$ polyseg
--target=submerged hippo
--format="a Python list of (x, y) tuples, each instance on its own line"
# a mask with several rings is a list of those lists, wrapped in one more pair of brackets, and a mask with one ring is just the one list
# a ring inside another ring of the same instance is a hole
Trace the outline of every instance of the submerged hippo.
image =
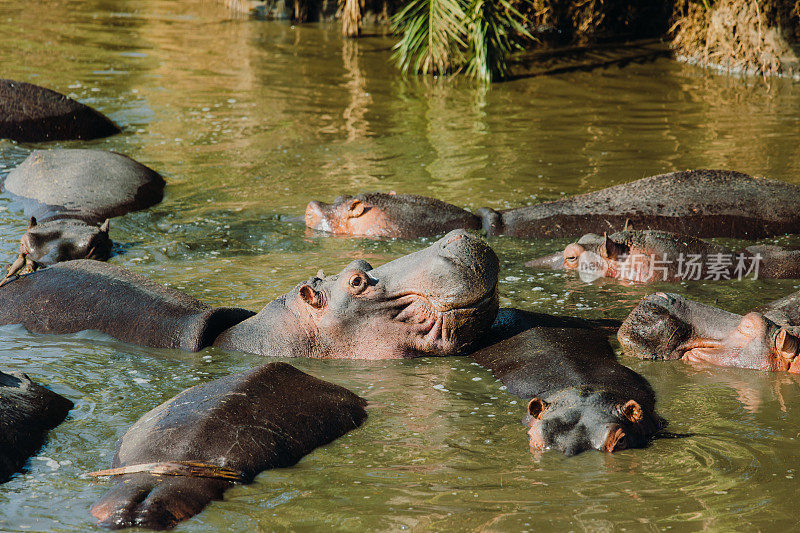
[[(471, 354), (475, 361), (488, 369), (507, 386), (509, 392), (529, 400), (526, 422), (529, 426), (530, 447), (535, 451), (552, 448), (571, 456), (590, 449), (610, 452), (646, 446), (652, 437), (667, 424), (655, 411), (655, 395), (645, 378), (617, 362), (607, 339), (607, 332), (597, 328), (598, 322), (523, 313), (525, 323), (521, 332), (497, 341), (490, 340), (489, 345)], [(501, 310), (494, 329), (502, 329), (506, 321), (519, 321), (520, 311)]]
[(465, 210), (433, 198), (409, 194), (379, 193), (367, 193), (354, 196), (338, 196), (332, 205), (312, 200), (308, 205), (305, 214), (306, 225), (311, 228), (341, 235), (363, 235), (375, 237), (386, 237), (409, 238), (440, 235), (454, 229), (481, 229), (482, 225), (480, 218)]
[(41, 447), (49, 430), (60, 424), (74, 405), (71, 401), (33, 382), (24, 373), (0, 373), (0, 483), (5, 481), (14, 473), (18, 471), (29, 457)]
[(777, 246), (752, 246), (743, 251), (739, 252), (686, 235), (657, 230), (624, 230), (608, 235), (586, 234), (576, 242), (568, 245), (563, 251), (529, 261), (526, 265), (531, 267), (574, 270), (589, 278), (606, 277), (626, 281), (643, 282), (664, 281), (742, 279), (746, 276), (768, 278), (800, 278), (800, 250), (787, 250)]
[(800, 374), (800, 328), (791, 324), (797, 324), (800, 295), (796, 294), (742, 316), (708, 305), (692, 301), (676, 294), (657, 293), (645, 297), (624, 321), (618, 332), (618, 338), (626, 354), (646, 359), (657, 360), (681, 359), (687, 361), (768, 371), (787, 371)]
[(316, 448), (329, 443), (361, 425), (366, 417), (365, 400), (344, 388), (308, 375), (285, 363), (270, 363), (247, 372), (228, 376), (186, 390), (142, 416), (120, 439), (111, 469), (93, 475), (117, 475), (116, 485), (90, 509), (101, 525), (115, 529), (130, 527), (168, 529), (200, 512), (210, 501), (222, 499), (223, 492), (238, 482), (250, 483), (257, 474), (267, 469), (289, 467)]
[(56, 216), (63, 218), (69, 217), (95, 223), (131, 212), (150, 207), (162, 201), (165, 182), (160, 174), (122, 154), (100, 150), (72, 149), (36, 150), (22, 163), (8, 174), (4, 183), (5, 190), (23, 201), (26, 216), (34, 216), (40, 219)]
[(0, 137), (21, 142), (34, 142), (79, 139), (92, 139), (109, 136), (120, 132), (119, 128), (107, 117), (89, 107), (52, 90), (28, 83), (4, 79), (0, 79)]
[(94, 261), (67, 261), (22, 277), (0, 287), (0, 324), (21, 324), (33, 333), (69, 333), (93, 328), (124, 341), (147, 346), (177, 348), (194, 351), (210, 345), (265, 355), (376, 359), (455, 354), (467, 349), (489, 329), (497, 313), (498, 257), (481, 239), (457, 229), (425, 249), (374, 268), (365, 261), (354, 261), (336, 275), (314, 277), (269, 304), (258, 314), (243, 309), (210, 307), (178, 291), (169, 289), (119, 267)]
[(9, 267), (6, 275), (0, 283), (1, 287), (14, 275), (31, 273), (41, 268), (60, 262), (76, 259), (90, 259), (105, 261), (110, 257), (112, 244), (109, 234), (109, 219), (99, 226), (79, 219), (69, 218), (54, 218), (48, 219), (39, 224), (35, 217), (31, 217), (27, 231), (21, 239), (18, 258)]
[[(700, 237), (732, 237), (753, 239), (800, 231), (800, 215), (792, 199), (800, 196), (800, 187), (779, 181), (752, 177), (738, 172), (721, 170), (694, 170), (659, 175), (560, 200), (500, 211), (484, 208), (473, 214), (448, 204), (410, 195), (373, 194), (338, 198), (334, 204), (310, 203), (306, 213), (306, 223), (310, 228), (343, 234), (390, 237), (410, 237), (436, 234), (439, 226), (463, 223), (463, 227), (475, 227), (479, 224), (489, 235), (507, 235), (523, 238), (577, 237), (588, 232), (617, 231), (630, 222), (634, 227), (665, 230)], [(364, 224), (357, 220), (365, 216)]]

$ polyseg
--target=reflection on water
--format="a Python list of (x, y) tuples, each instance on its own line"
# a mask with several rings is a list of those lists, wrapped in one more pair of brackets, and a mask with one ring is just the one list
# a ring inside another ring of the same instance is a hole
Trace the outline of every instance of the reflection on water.
[[(429, 242), (333, 238), (311, 232), (288, 218), (300, 215), (309, 199), (329, 200), (341, 193), (378, 190), (427, 194), (470, 208), (518, 206), (599, 188), (658, 173), (690, 168), (722, 167), (800, 183), (800, 86), (775, 79), (769, 93), (757, 82), (726, 79), (667, 61), (515, 81), (481, 89), (465, 80), (403, 79), (389, 62), (391, 41), (380, 36), (342, 42), (337, 27), (242, 20), (213, 2), (66, 0), (38, 3), (10, 0), (0, 3), (0, 56), (4, 76), (52, 87), (96, 107), (125, 127), (121, 135), (88, 143), (62, 142), (51, 146), (89, 146), (120, 151), (164, 173), (169, 183), (162, 205), (112, 221), (111, 233), (118, 245), (113, 261), (210, 303), (258, 308), (321, 269), (334, 273), (359, 256), (376, 265), (424, 247)], [(506, 393), (489, 373), (464, 358), (388, 362), (292, 361), (302, 369), (348, 387), (371, 400), (370, 417), (364, 427), (303, 459), (295, 468), (263, 473), (252, 486), (238, 487), (181, 528), (386, 530), (391, 529), (472, 530), (611, 529), (759, 529), (796, 525), (796, 439), (800, 431), (800, 389), (794, 376), (622, 359), (652, 381), (671, 431), (692, 437), (656, 440), (650, 448), (609, 455), (590, 452), (569, 459), (552, 452), (531, 456), (521, 419), (525, 402)], [(116, 440), (142, 413), (193, 384), (252, 367), (259, 358), (209, 349), (195, 355), (123, 345), (93, 333), (60, 337), (32, 335), (14, 326), (0, 328), (0, 368), (24, 371), (76, 402), (76, 407), (24, 473), (0, 487), (0, 530), (85, 531), (89, 525), (88, 507), (108, 486), (82, 478), (81, 473), (108, 467)], [(740, 312), (800, 287), (793, 279), (626, 287), (606, 279), (587, 284), (564, 272), (537, 272), (524, 268), (524, 261), (564, 247), (566, 240), (527, 242), (503, 237), (490, 240), (501, 260), (501, 304), (586, 317), (623, 317), (644, 294), (665, 289)], [(18, 207), (0, 194), (0, 258), (11, 259), (26, 224)], [(0, 175), (23, 160), (37, 146), (0, 141)], [(800, 246), (798, 237), (783, 237), (776, 244)]]

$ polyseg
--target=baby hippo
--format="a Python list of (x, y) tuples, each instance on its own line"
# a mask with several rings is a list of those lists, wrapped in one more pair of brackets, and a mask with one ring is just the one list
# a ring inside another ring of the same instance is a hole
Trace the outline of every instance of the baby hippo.
[(653, 437), (666, 423), (655, 411), (655, 394), (644, 377), (617, 362), (605, 333), (596, 329), (573, 327), (535, 327), (474, 353), (472, 357), (504, 383), (511, 393), (530, 400), (524, 421), (529, 427), (528, 435), (532, 451), (556, 449), (569, 456), (591, 449), (607, 452), (615, 452), (629, 448), (645, 447)]
[(659, 360), (679, 359), (691, 362), (768, 371), (786, 371), (800, 374), (800, 360), (797, 356), (800, 349), (800, 328), (787, 324), (786, 317), (778, 308), (764, 309), (764, 313), (751, 312), (743, 316), (725, 311), (712, 306), (688, 300), (677, 294), (657, 293), (645, 297), (624, 321), (618, 332), (618, 338), (626, 354), (644, 359)]
[(800, 251), (790, 251), (777, 246), (752, 246), (741, 252), (735, 252), (724, 247), (685, 235), (657, 230), (624, 230), (610, 235), (587, 234), (558, 253), (532, 260), (525, 265), (540, 268), (576, 270), (587, 281), (602, 277), (612, 278), (623, 281), (642, 282), (693, 280), (714, 280), (741, 279), (747, 276), (769, 278), (800, 278)]
[(111, 252), (112, 242), (109, 236), (109, 222), (108, 218), (100, 227), (80, 219), (70, 218), (50, 218), (39, 224), (35, 217), (31, 217), (27, 231), (21, 239), (18, 258), (9, 267), (5, 277), (0, 283), (0, 287), (16, 274), (26, 274), (56, 263), (76, 259), (92, 259), (104, 261), (108, 259)]

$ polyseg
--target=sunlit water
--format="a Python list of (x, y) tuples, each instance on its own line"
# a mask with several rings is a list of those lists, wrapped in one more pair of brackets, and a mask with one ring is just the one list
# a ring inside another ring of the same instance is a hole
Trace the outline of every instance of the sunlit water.
[[(800, 184), (800, 86), (790, 83), (731, 80), (668, 61), (510, 82), (485, 90), (465, 81), (404, 79), (388, 61), (392, 41), (377, 34), (343, 43), (336, 27), (239, 20), (213, 2), (82, 0), (44, 2), (0, 1), (0, 75), (58, 89), (106, 113), (125, 128), (123, 134), (94, 142), (55, 143), (47, 146), (90, 147), (121, 151), (165, 174), (168, 184), (162, 205), (111, 221), (117, 254), (110, 260), (213, 304), (258, 308), (322, 268), (332, 273), (359, 256), (378, 264), (426, 246), (428, 241), (375, 241), (315, 235), (288, 218), (302, 214), (306, 201), (367, 190), (420, 193), (468, 207), (513, 207), (595, 189), (659, 173), (690, 168), (729, 168)], [(239, 487), (180, 527), (180, 531), (304, 529), (371, 530), (695, 530), (766, 529), (797, 526), (797, 440), (800, 435), (800, 388), (795, 377), (744, 370), (691, 367), (681, 362), (649, 363), (623, 357), (621, 361), (648, 377), (658, 394), (659, 410), (674, 431), (693, 437), (657, 440), (648, 448), (609, 455), (591, 451), (569, 459), (554, 451), (531, 456), (521, 419), (525, 402), (506, 393), (488, 372), (461, 358), (377, 362), (294, 360), (299, 368), (349, 388), (370, 400), (370, 417), (362, 428), (304, 458), (296, 467), (262, 473), (252, 485)], [(87, 509), (109, 486), (80, 477), (84, 472), (109, 467), (117, 438), (144, 412), (191, 385), (254, 366), (263, 359), (211, 349), (196, 354), (132, 347), (90, 332), (65, 337), (33, 335), (15, 326), (0, 328), (0, 370), (20, 370), (76, 402), (75, 408), (22, 473), (0, 487), (0, 530), (84, 531), (93, 527)], [(629, 287), (610, 282), (587, 284), (570, 275), (526, 270), (524, 260), (556, 249), (567, 241), (490, 240), (502, 261), (501, 304), (575, 316), (623, 318), (644, 294), (664, 288), (740, 312), (799, 288), (798, 281), (754, 281)], [(0, 256), (11, 261), (26, 223), (21, 212), (0, 194)], [(37, 146), (0, 141), (0, 174), (16, 166)], [(788, 237), (773, 242), (798, 245), (800, 240)]]

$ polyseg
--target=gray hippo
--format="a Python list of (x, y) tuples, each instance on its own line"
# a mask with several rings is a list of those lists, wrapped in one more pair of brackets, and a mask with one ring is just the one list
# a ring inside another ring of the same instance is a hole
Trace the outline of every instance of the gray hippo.
[(800, 291), (742, 315), (729, 312), (712, 306), (689, 300), (677, 294), (657, 293), (645, 297), (624, 321), (618, 332), (618, 338), (625, 354), (649, 360), (681, 360), (697, 363), (745, 368), (767, 371), (787, 371), (791, 373), (800, 373), (800, 311)]
[(693, 280), (714, 280), (741, 279), (749, 276), (755, 278), (800, 278), (800, 250), (790, 250), (770, 245), (757, 245), (738, 251), (686, 235), (657, 230), (624, 230), (607, 235), (586, 234), (560, 252), (535, 259), (526, 263), (528, 267), (574, 270), (593, 278), (606, 277), (624, 281), (643, 282)]
[(490, 328), (497, 312), (498, 259), (492, 250), (480, 239), (458, 229), (424, 249), (374, 268), (363, 260), (354, 261), (336, 275), (314, 277), (269, 304), (257, 314), (240, 308), (215, 308), (114, 265), (88, 260), (69, 261), (19, 278), (0, 287), (0, 324), (21, 324), (33, 333), (69, 333), (93, 328), (124, 341), (147, 346), (197, 350), (210, 345), (265, 355), (373, 359), (399, 358), (426, 355), (451, 355), (466, 350)]
[(111, 151), (80, 149), (35, 150), (18, 166), (8, 174), (3, 184), (4, 190), (22, 201), (26, 216), (33, 216), (40, 220), (55, 216), (62, 218), (69, 217), (95, 223), (134, 211), (142, 210), (157, 204), (162, 200), (165, 181), (160, 174), (124, 155)]
[(800, 231), (800, 215), (792, 199), (800, 195), (800, 186), (779, 181), (752, 177), (738, 172), (722, 170), (692, 170), (655, 176), (555, 201), (500, 211), (482, 207), (475, 214), (443, 202), (412, 195), (374, 194), (338, 197), (333, 204), (311, 201), (304, 216), (308, 228), (340, 234), (380, 237), (404, 237), (431, 236), (458, 227), (471, 228), (482, 227), (488, 235), (507, 235), (522, 238), (576, 237), (591, 232), (614, 232), (631, 223), (636, 228), (658, 229), (700, 237), (760, 238)]
[(165, 184), (163, 177), (151, 169), (121, 154), (99, 150), (55, 149), (34, 152), (21, 164), (10, 172), (4, 182), (5, 189), (13, 198), (21, 201), (30, 220), (26, 234), (21, 239), (19, 255), (9, 268), (0, 285), (15, 274), (32, 272), (40, 267), (74, 259), (108, 260), (112, 245), (108, 231), (110, 218), (149, 207), (161, 201)]
[(18, 258), (9, 266), (5, 277), (0, 282), (0, 286), (4, 285), (11, 277), (15, 275), (31, 273), (41, 268), (60, 262), (81, 258), (105, 261), (111, 256), (112, 242), (109, 236), (109, 226), (110, 222), (107, 218), (100, 226), (78, 219), (68, 218), (51, 218), (39, 225), (35, 217), (31, 217), (27, 230), (21, 239)]
[(479, 348), (469, 356), (480, 365), (491, 370), (507, 387), (510, 393), (529, 400), (525, 422), (529, 427), (530, 446), (532, 451), (555, 449), (569, 456), (593, 449), (608, 452), (644, 447), (667, 424), (655, 411), (655, 394), (645, 378), (617, 362), (613, 350), (608, 341), (608, 333), (615, 330), (616, 322), (609, 320), (584, 320), (575, 318), (551, 316), (502, 308), (493, 327)]
[(101, 138), (119, 133), (120, 129), (107, 117), (89, 107), (52, 90), (28, 83), (4, 79), (0, 79), (0, 137), (20, 142), (37, 142), (46, 141)]
[(154, 529), (168, 529), (200, 512), (210, 501), (222, 499), (223, 492), (236, 483), (250, 483), (257, 474), (267, 469), (290, 467), (317, 447), (327, 444), (361, 425), (367, 416), (365, 400), (344, 388), (308, 375), (285, 363), (270, 363), (241, 374), (230, 375), (186, 390), (142, 416), (121, 438), (110, 470), (92, 474), (116, 475), (116, 485), (90, 509), (101, 525), (115, 529), (138, 526)]
[(60, 424), (74, 405), (71, 401), (30, 380), (27, 375), (20, 373), (0, 373), (0, 483), (4, 482), (14, 473), (18, 471), (29, 457), (41, 447), (49, 430)]

